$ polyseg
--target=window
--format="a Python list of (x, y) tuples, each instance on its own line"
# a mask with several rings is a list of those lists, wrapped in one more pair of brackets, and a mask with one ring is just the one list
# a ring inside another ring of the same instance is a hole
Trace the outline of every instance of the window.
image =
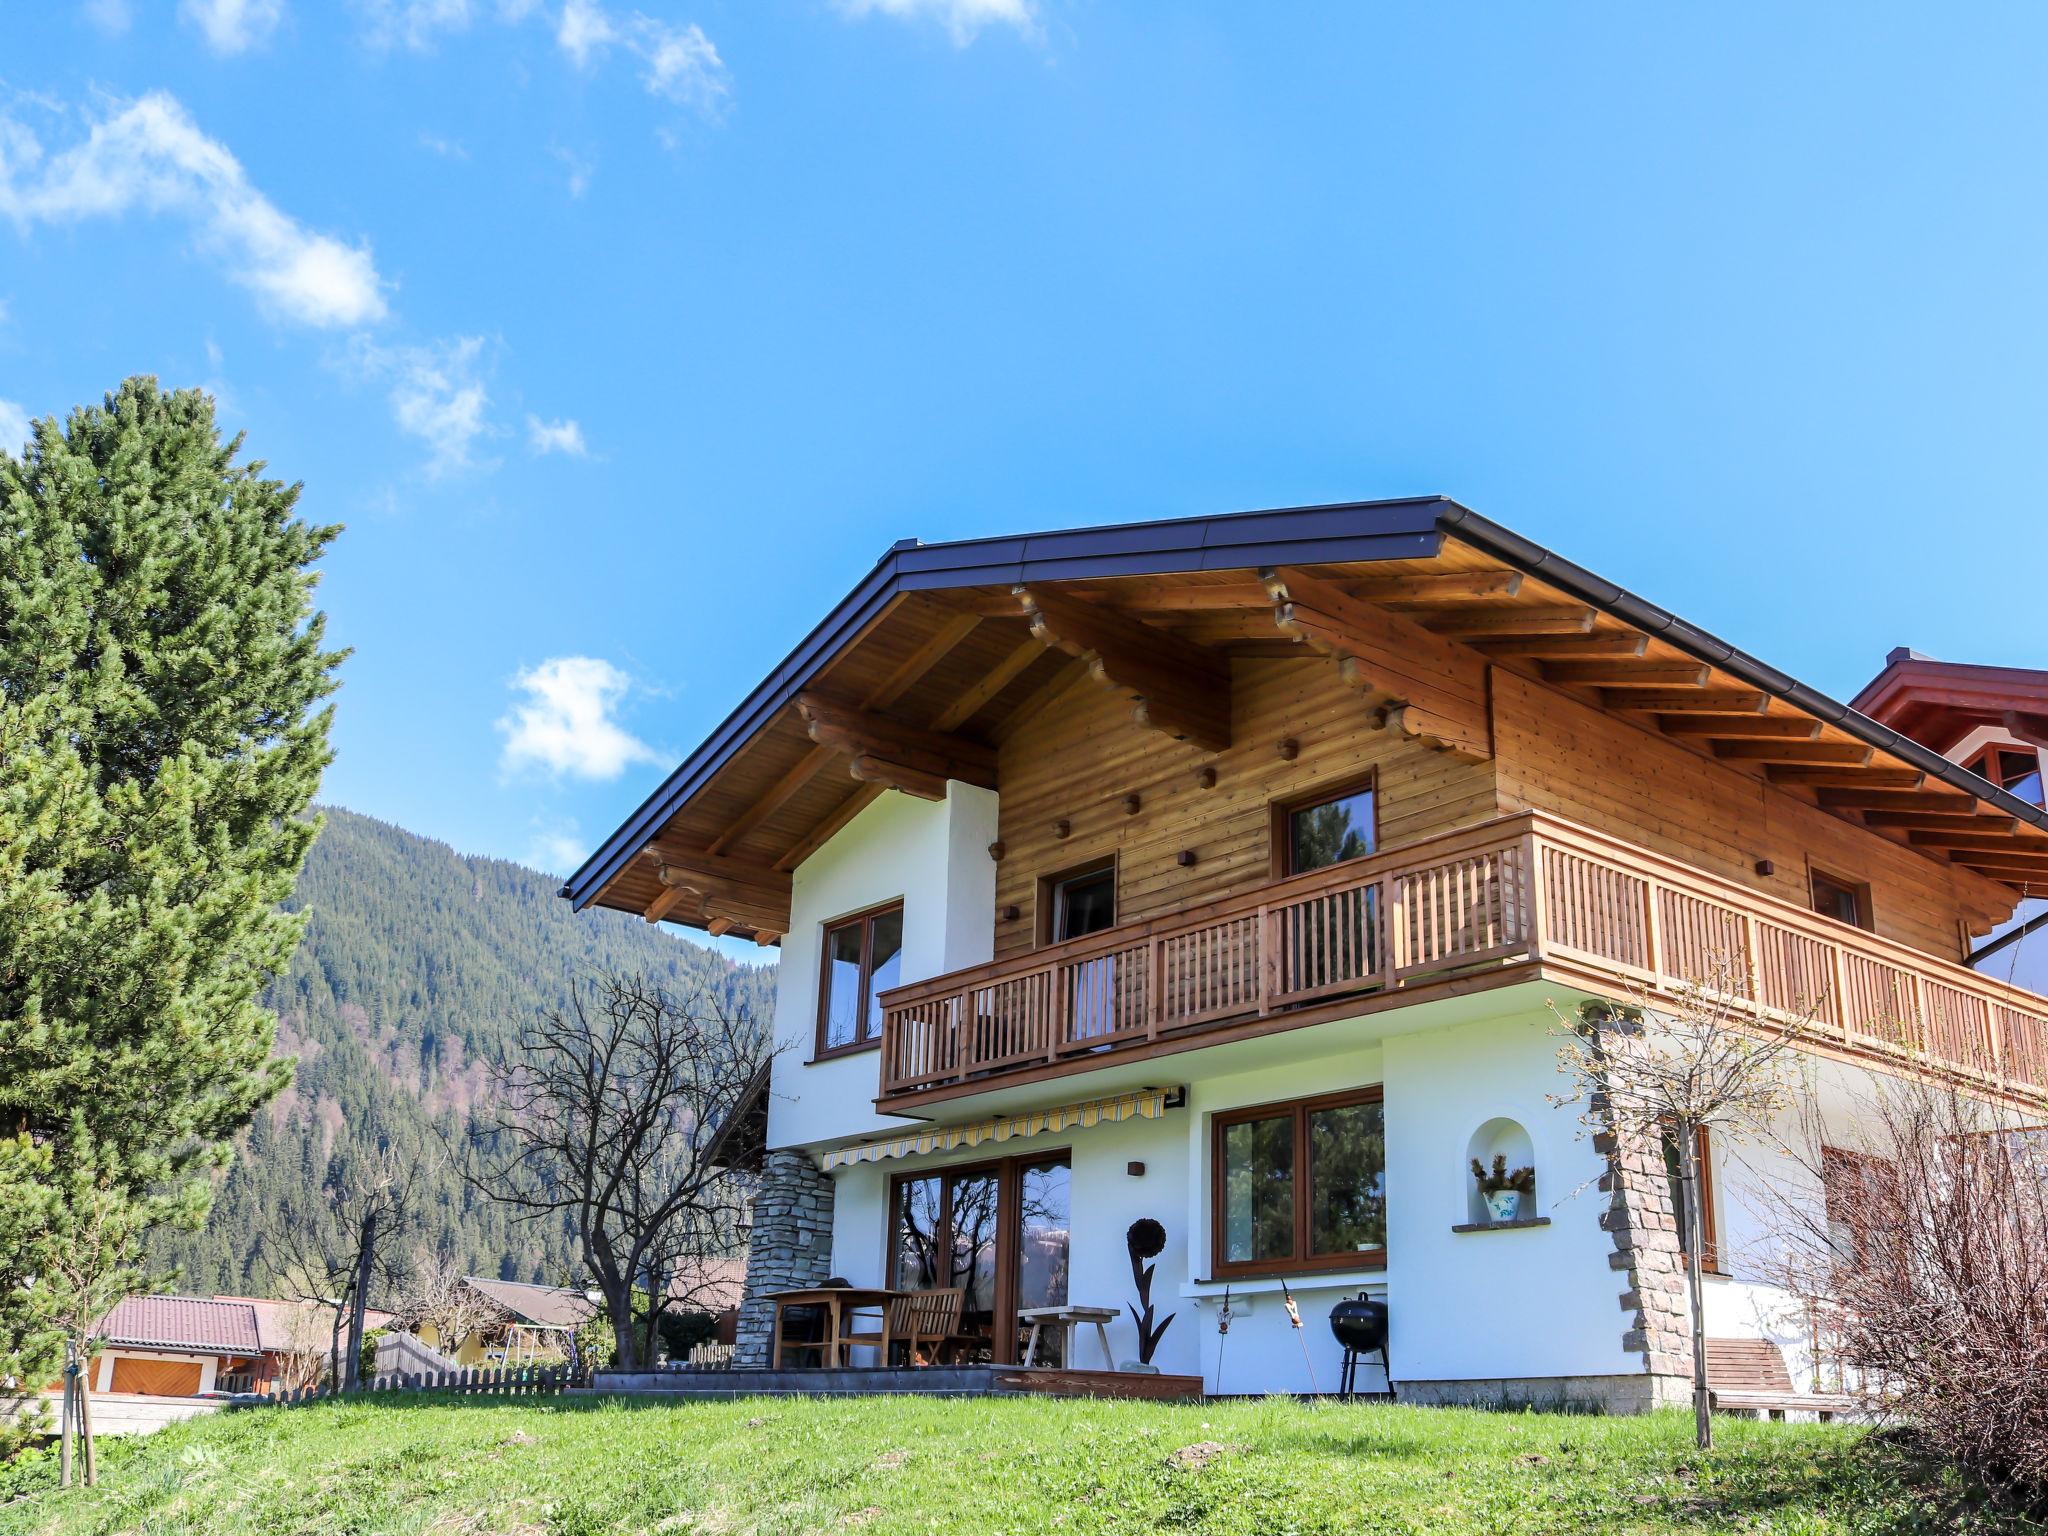
[(1386, 1259), (1385, 1150), (1382, 1090), (1377, 1086), (1349, 1093), (1233, 1111), (1215, 1117), (1213, 1130), (1213, 1274), (1217, 1276), (1287, 1272), (1300, 1269), (1382, 1267)]
[(2043, 779), (2040, 754), (2031, 748), (1988, 747), (1964, 765), (1975, 773), (2019, 798), (2037, 806), (2044, 805)]
[[(1717, 1239), (1714, 1185), (1708, 1133), (1704, 1126), (1696, 1131), (1697, 1189), (1701, 1220), (1700, 1244), (1703, 1273), (1720, 1273)], [(1677, 1136), (1667, 1131), (1663, 1139), (1663, 1152), (1671, 1206), (1677, 1226), (1681, 1255), (1689, 1252), (1688, 1215), (1683, 1195), (1682, 1167)]]
[(1886, 1261), (1881, 1235), (1896, 1229), (1900, 1217), (1896, 1207), (1896, 1167), (1889, 1159), (1836, 1147), (1822, 1146), (1822, 1187), (1829, 1245), (1844, 1266), (1867, 1267)]
[(1870, 891), (1868, 885), (1853, 883), (1813, 870), (1810, 875), (1813, 910), (1849, 925), (1868, 929), (1872, 926), (1871, 919)]
[(1277, 876), (1298, 874), (1373, 853), (1376, 849), (1375, 793), (1372, 779), (1333, 790), (1323, 790), (1311, 799), (1292, 802), (1276, 807), (1274, 834)]
[(882, 1020), (877, 995), (899, 984), (903, 927), (903, 905), (896, 903), (826, 925), (817, 1048), (818, 1057), (864, 1047), (878, 1042)]
[(1112, 856), (1047, 877), (1039, 882), (1039, 943), (1061, 943), (1106, 929), (1116, 923), (1116, 863)]

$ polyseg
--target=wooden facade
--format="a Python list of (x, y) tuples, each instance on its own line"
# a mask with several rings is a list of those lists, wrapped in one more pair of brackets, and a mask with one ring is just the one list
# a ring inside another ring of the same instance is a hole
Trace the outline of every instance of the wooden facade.
[[(972, 559), (983, 546), (941, 546), (918, 590), (879, 594), (828, 648), (799, 653), (756, 692), (749, 729), (677, 771), (693, 788), (656, 822), (630, 824), (570, 884), (575, 898), (772, 943), (787, 930), (792, 870), (881, 793), (943, 798), (952, 779), (998, 792), (993, 962), (953, 990), (1013, 974), (1054, 978), (1060, 956), (1045, 911), (1050, 878), (1113, 862), (1116, 928), (1079, 943), (1137, 950), (1162, 933), (1238, 923), (1202, 965), (1233, 968), (1285, 892), (1276, 806), (1330, 785), (1372, 785), (1376, 865), (1487, 836), (1529, 812), (1560, 838), (1611, 839), (1603, 880), (1646, 901), (1643, 933), (1581, 946), (1571, 964), (1671, 985), (1671, 955), (1651, 956), (1658, 890), (1724, 932), (1768, 922), (1796, 970), (1837, 954), (1884, 971), (1919, 978), (1906, 990), (1924, 1005), (1939, 987), (1978, 998), (1964, 1034), (1992, 1052), (1998, 1015), (1952, 968), (2029, 891), (2048, 889), (2048, 819), (1902, 738), (1641, 603), (1526, 547), (1445, 502), (1432, 531), (1409, 517), (1385, 559), (1222, 562), (1206, 525), (1195, 553), (1159, 555), (1177, 524), (1103, 531), (1068, 577), (1029, 575), (1028, 541), (996, 542), (1001, 560)], [(1478, 892), (1479, 907), (1426, 937), (1459, 953), (1505, 945), (1494, 958), (1558, 962), (1542, 922), (1598, 927), (1609, 918), (1536, 870)], [(1120, 1037), (1225, 1016), (1157, 970), (1143, 1021), (1128, 981), (1100, 1000)], [(937, 1055), (912, 1061), (902, 1040), (885, 1048), (885, 1097), (958, 1077)], [(1377, 953), (1381, 992), (1441, 983), (1444, 954), (1397, 955)], [(1270, 513), (1290, 530), (1374, 528), (1372, 508)], [(1848, 893), (1867, 932), (1834, 932), (1810, 911), (1819, 888)], [(1058, 1021), (1046, 1015), (998, 1052), (1059, 1058)], [(1262, 1018), (1277, 982), (1214, 974), (1202, 986), (1265, 987), (1264, 1001), (1234, 1017)], [(946, 978), (889, 995), (892, 1018)], [(1498, 919), (1505, 927), (1483, 944), (1470, 935)], [(1492, 910), (1516, 890), (1527, 906)]]

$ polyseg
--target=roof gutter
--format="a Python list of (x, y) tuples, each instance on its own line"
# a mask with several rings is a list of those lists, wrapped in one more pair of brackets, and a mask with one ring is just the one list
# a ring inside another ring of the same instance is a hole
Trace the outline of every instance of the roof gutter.
[(1726, 672), (1757, 689), (1841, 729), (1874, 748), (1893, 754), (1930, 776), (2035, 827), (2048, 831), (2048, 811), (2031, 805), (1910, 738), (1813, 689), (1701, 629), (1457, 503), (1446, 503), (1438, 515), (1439, 526), (1459, 539), (1698, 660)]

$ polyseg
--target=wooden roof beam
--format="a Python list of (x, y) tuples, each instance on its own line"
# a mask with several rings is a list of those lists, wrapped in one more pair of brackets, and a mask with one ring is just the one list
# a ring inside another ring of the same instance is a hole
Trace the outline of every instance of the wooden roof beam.
[(1700, 688), (1695, 690), (1617, 689), (1603, 693), (1603, 703), (1608, 709), (1672, 713), (1723, 715), (1763, 714), (1769, 700), (1764, 693), (1728, 689)]
[(1490, 639), (1476, 638), (1466, 642), (1487, 656), (1561, 661), (1640, 657), (1647, 651), (1647, 636), (1632, 632), (1604, 632), (1584, 635), (1532, 636)]
[(973, 687), (956, 699), (931, 722), (931, 730), (949, 733), (963, 725), (1044, 653), (1044, 646), (1034, 637), (1030, 637), (1008, 654)]
[(2012, 836), (1997, 836), (1973, 829), (1913, 829), (1908, 832), (1908, 841), (1914, 845), (2048, 858), (2048, 842), (2034, 843), (2020, 841)]
[[(1824, 808), (1886, 811), (1937, 812), (1958, 816), (1978, 816), (1982, 802), (1962, 794), (1944, 790), (1902, 791), (1898, 790), (1821, 788), (1817, 792), (1818, 801)], [(2012, 818), (1996, 818), (2010, 822)]]
[(1860, 769), (1818, 766), (1773, 764), (1766, 768), (1766, 779), (1773, 784), (1786, 787), (1894, 789), (1918, 790), (1925, 783), (1925, 773), (1909, 768), (1875, 767)]
[(1423, 622), (1434, 633), (1451, 638), (1496, 638), (1527, 635), (1589, 635), (1598, 616), (1592, 608), (1562, 607), (1488, 607), (1427, 615)]
[(1639, 661), (1543, 660), (1540, 671), (1546, 680), (1567, 685), (1611, 688), (1644, 688), (1705, 687), (1712, 671), (1707, 665), (1685, 661)]
[(1907, 830), (1912, 829), (1957, 831), (1977, 835), (2011, 833), (2017, 830), (2018, 820), (1992, 815), (1961, 814), (1926, 811), (1869, 809), (1861, 812), (1865, 824), (1873, 828), (1887, 830)]
[(1231, 742), (1229, 665), (1224, 658), (1187, 640), (1110, 608), (1043, 587), (1019, 585), (1013, 591), (1039, 642), (1083, 660), (1098, 682), (1131, 699), (1138, 722), (1210, 751), (1224, 750)]
[(1754, 740), (1716, 740), (1711, 743), (1714, 756), (1724, 760), (1743, 761), (1864, 765), (1874, 756), (1872, 749), (1859, 743), (1815, 740)]
[(1272, 602), (1277, 629), (1338, 662), (1340, 677), (1363, 692), (1386, 698), (1388, 725), (1425, 742), (1480, 762), (1492, 756), (1484, 660), (1406, 616), (1350, 597), (1337, 587), (1294, 568), (1263, 568), (1259, 573)]
[(1517, 597), (1525, 580), (1520, 572), (1504, 570), (1481, 570), (1443, 574), (1384, 577), (1340, 581), (1333, 584), (1351, 598), (1397, 608), (1426, 608), (1441, 604)]
[(1702, 737), (1720, 740), (1750, 738), (1755, 739), (1814, 740), (1819, 737), (1822, 727), (1819, 721), (1803, 717), (1753, 714), (1719, 715), (1661, 714), (1657, 716), (1658, 727), (1668, 735)]
[(854, 758), (901, 766), (920, 776), (953, 779), (991, 789), (996, 785), (996, 759), (993, 749), (958, 735), (918, 728), (817, 692), (808, 691), (798, 694), (796, 704), (813, 741)]

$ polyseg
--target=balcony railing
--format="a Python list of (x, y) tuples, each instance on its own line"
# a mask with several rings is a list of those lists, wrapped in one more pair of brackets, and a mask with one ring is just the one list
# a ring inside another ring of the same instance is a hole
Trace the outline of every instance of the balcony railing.
[(1285, 880), (1176, 914), (900, 987), (882, 995), (881, 1098), (895, 1103), (1026, 1074), (1082, 1070), (1129, 1050), (1298, 1012), (1310, 1023), (1348, 999), (1383, 1008), (1405, 992), (1439, 994), (1461, 982), (1509, 982), (1533, 971), (1592, 986), (1623, 982), (1662, 997), (1732, 969), (1765, 1021), (1809, 1020), (1816, 1041), (1850, 1052), (1941, 1069), (2003, 1092), (2029, 1094), (2048, 1088), (2048, 1000), (1556, 817), (1531, 811)]

